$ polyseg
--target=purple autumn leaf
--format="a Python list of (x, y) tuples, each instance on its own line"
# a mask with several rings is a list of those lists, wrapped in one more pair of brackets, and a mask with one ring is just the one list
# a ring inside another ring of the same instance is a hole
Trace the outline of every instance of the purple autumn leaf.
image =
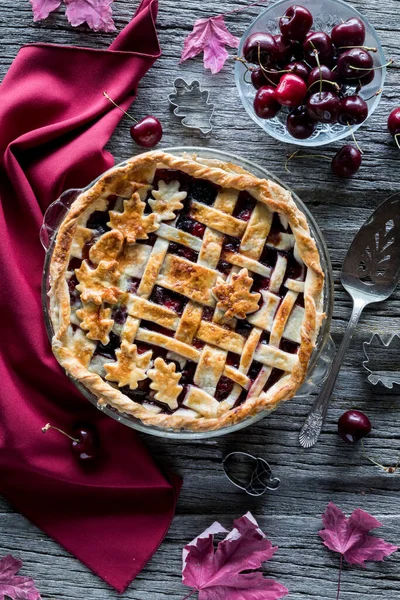
[(224, 65), (229, 55), (225, 47), (227, 45), (236, 49), (239, 44), (239, 39), (231, 34), (228, 30), (224, 21), (223, 15), (218, 16), (198, 20), (194, 23), (193, 30), (185, 39), (182, 53), (180, 63), (195, 56), (204, 50), (204, 67), (210, 69), (213, 74), (219, 72)]
[(44, 19), (48, 17), (50, 13), (57, 9), (61, 5), (61, 0), (30, 0), (32, 7), (35, 22)]
[(90, 28), (96, 31), (100, 31), (111, 32), (116, 30), (112, 16), (111, 4), (113, 0), (65, 0), (66, 8), (66, 15), (71, 25), (76, 26), (80, 25), (86, 22)]
[(5, 600), (6, 597), (12, 600), (40, 600), (41, 596), (36, 588), (33, 580), (29, 577), (20, 576), (16, 574), (22, 566), (22, 561), (10, 555), (8, 555), (0, 559), (0, 600)]
[(261, 571), (243, 572), (261, 567), (262, 562), (270, 559), (277, 549), (266, 538), (251, 513), (248, 513), (234, 522), (234, 528), (218, 546), (214, 553), (213, 534), (225, 531), (219, 523), (215, 523), (208, 529), (186, 546), (183, 553), (183, 583), (199, 591), (199, 600), (266, 600), (278, 600), (289, 592), (283, 585), (264, 577)]
[(334, 504), (330, 502), (322, 518), (325, 529), (319, 532), (320, 537), (324, 540), (324, 544), (330, 549), (341, 554), (348, 563), (365, 567), (365, 561), (381, 561), (399, 549), (398, 547), (386, 542), (382, 539), (369, 535), (369, 531), (382, 526), (381, 523), (368, 513), (360, 509), (356, 509), (349, 518)]

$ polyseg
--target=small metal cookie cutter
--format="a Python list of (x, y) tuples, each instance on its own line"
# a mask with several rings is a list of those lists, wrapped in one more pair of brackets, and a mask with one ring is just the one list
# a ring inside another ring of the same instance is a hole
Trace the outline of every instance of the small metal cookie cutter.
[(244, 452), (237, 451), (227, 454), (224, 458), (222, 462), (225, 473), (229, 480), (237, 487), (243, 490), (248, 494), (252, 496), (262, 496), (267, 490), (277, 490), (280, 485), (280, 480), (277, 478), (272, 478), (272, 471), (270, 465), (263, 459)]
[(362, 364), (369, 374), (368, 381), (374, 385), (380, 382), (388, 389), (392, 389), (394, 384), (400, 384), (400, 335), (396, 333), (387, 335), (383, 337), (376, 333), (374, 333), (369, 341), (363, 343), (363, 348), (366, 359)]
[(211, 133), (212, 129), (211, 119), (214, 112), (215, 105), (209, 102), (209, 91), (201, 89), (199, 80), (193, 80), (190, 84), (180, 77), (174, 80), (174, 91), (168, 97), (170, 103), (174, 108), (174, 114), (181, 118), (181, 122), (183, 126), (189, 129), (197, 129), (204, 135)]

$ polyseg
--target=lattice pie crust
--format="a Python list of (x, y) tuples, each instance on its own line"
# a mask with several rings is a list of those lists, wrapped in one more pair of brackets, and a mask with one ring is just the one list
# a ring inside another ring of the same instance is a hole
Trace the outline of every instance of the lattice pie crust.
[(292, 200), (290, 193), (272, 181), (258, 179), (235, 165), (188, 155), (179, 158), (156, 150), (133, 158), (121, 167), (112, 169), (76, 199), (59, 229), (50, 266), (50, 314), (54, 329), (53, 352), (64, 369), (97, 397), (99, 405), (109, 405), (148, 424), (172, 429), (211, 430), (231, 425), (292, 397), (304, 380), (322, 318), (323, 275), (318, 254), (304, 215)]

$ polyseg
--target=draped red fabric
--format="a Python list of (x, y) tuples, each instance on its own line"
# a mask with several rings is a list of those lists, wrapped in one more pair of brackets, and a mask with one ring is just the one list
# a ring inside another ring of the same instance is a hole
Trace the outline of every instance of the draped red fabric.
[[(160, 54), (155, 25), (157, 0), (143, 0), (133, 19), (107, 50), (36, 44), (22, 47), (0, 87), (0, 459), (0, 490), (18, 510), (117, 590), (123, 591), (157, 549), (170, 525), (180, 484), (177, 477), (169, 478), (159, 470), (134, 432), (98, 411), (78, 393), (53, 357), (44, 327), (40, 295), (44, 253), (39, 241), (39, 231), (45, 209), (64, 189), (83, 186), (113, 164), (113, 158), (104, 148), (122, 115), (101, 95), (104, 89), (127, 110), (134, 99), (138, 83)], [(85, 470), (71, 453), (68, 439), (53, 431), (43, 435), (41, 429), (49, 421), (68, 432), (79, 422), (90, 423), (98, 430), (102, 457), (94, 468)]]

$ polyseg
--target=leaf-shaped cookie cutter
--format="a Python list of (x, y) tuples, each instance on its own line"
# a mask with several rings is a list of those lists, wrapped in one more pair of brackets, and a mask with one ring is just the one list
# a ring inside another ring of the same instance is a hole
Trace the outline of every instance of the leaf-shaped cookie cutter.
[(222, 462), (225, 474), (232, 484), (252, 496), (262, 496), (267, 490), (277, 490), (280, 485), (280, 480), (277, 478), (272, 478), (272, 471), (270, 465), (262, 458), (254, 456), (244, 452), (237, 451), (229, 453), (225, 456)]
[(175, 115), (181, 118), (181, 124), (188, 129), (197, 129), (204, 135), (209, 134), (212, 130), (211, 118), (213, 116), (215, 105), (209, 102), (209, 91), (201, 89), (199, 80), (193, 80), (190, 84), (180, 77), (175, 79), (174, 84), (174, 91), (167, 96), (171, 106), (175, 107), (173, 111)]
[[(363, 366), (369, 374), (368, 381), (374, 385), (381, 383), (388, 389), (392, 389), (394, 384), (400, 385), (400, 334), (394, 333), (384, 338), (375, 332), (369, 341), (363, 343), (363, 349), (366, 360), (363, 361)], [(371, 350), (375, 350), (373, 357)]]

